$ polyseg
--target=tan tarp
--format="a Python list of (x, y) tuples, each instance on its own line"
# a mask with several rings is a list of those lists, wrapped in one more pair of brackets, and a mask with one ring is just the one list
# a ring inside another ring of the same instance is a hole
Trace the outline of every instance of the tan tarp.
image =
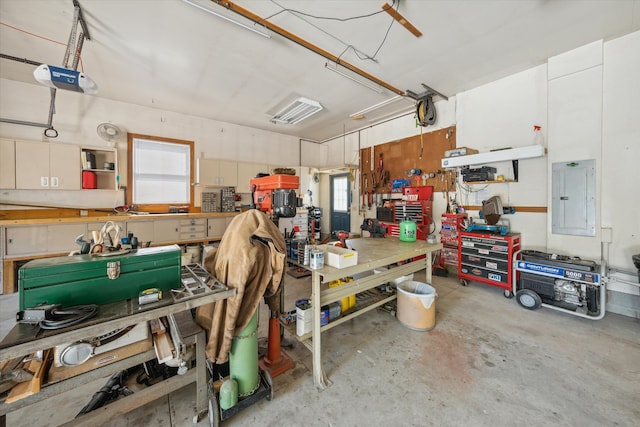
[(227, 362), (233, 337), (246, 327), (257, 308), (263, 295), (270, 309), (274, 311), (279, 310), (279, 291), (286, 265), (286, 250), (284, 238), (276, 225), (263, 213), (257, 210), (249, 210), (235, 217), (226, 230), (217, 250), (208, 254), (204, 262), (205, 269), (216, 276), (220, 281), (230, 288), (237, 289), (237, 295), (228, 299), (200, 307), (196, 310), (196, 321), (209, 332), (206, 353), (208, 359), (219, 364)]

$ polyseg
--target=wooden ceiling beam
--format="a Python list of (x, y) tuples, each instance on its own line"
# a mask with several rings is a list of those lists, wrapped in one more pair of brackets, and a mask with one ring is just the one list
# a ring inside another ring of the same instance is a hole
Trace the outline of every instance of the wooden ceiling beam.
[(405, 91), (397, 88), (390, 84), (372, 75), (348, 62), (343, 60), (327, 51), (288, 31), (281, 27), (272, 23), (256, 14), (231, 1), (225, 0), (211, 0), (213, 3), (232, 11), (276, 33), (301, 46), (306, 48), (319, 55), (346, 68), (362, 77), (383, 87), (399, 95), (405, 96)]
[(390, 5), (387, 3), (382, 4), (382, 9), (384, 10), (398, 22), (403, 26), (416, 37), (421, 37), (422, 33)]

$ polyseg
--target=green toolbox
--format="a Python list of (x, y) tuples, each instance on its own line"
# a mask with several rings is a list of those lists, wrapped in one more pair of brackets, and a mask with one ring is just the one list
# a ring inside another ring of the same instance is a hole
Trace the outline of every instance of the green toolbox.
[(181, 288), (181, 250), (178, 245), (160, 246), (162, 247), (143, 248), (128, 252), (66, 256), (39, 259), (30, 261), (20, 268), (18, 272), (19, 298), (19, 309), (22, 310), (42, 304), (60, 304), (64, 307), (89, 304), (105, 304), (137, 297), (141, 291), (151, 288), (157, 288), (162, 291)]

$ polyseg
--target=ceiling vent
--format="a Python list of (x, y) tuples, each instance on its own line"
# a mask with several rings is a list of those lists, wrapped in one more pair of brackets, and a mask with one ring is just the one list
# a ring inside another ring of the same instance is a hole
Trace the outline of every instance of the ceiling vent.
[(277, 113), (271, 118), (271, 123), (296, 124), (303, 120), (320, 111), (323, 109), (322, 105), (318, 102), (304, 97), (300, 97)]

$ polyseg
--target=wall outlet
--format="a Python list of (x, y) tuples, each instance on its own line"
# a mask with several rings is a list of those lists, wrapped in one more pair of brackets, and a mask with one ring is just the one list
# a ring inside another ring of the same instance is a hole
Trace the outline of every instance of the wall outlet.
[(80, 210), (80, 216), (84, 217), (88, 216), (88, 210)]

